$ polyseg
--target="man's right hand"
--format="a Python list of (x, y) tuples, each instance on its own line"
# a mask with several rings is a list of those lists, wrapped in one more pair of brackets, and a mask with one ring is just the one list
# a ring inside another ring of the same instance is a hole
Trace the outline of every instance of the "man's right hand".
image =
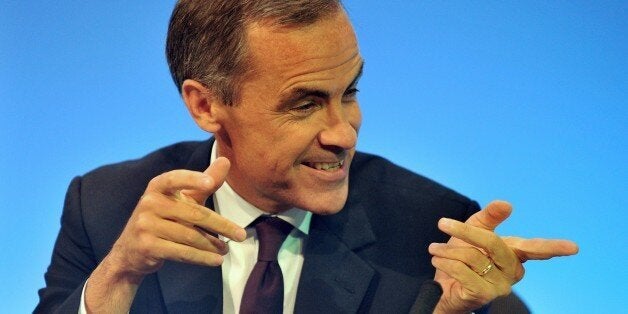
[(243, 241), (246, 237), (246, 231), (204, 206), (206, 199), (222, 185), (231, 166), (227, 159), (222, 157), (215, 160), (203, 173), (186, 170), (174, 170), (155, 177), (150, 182), (123, 231), (110, 252), (90, 276), (85, 292), (85, 304), (88, 312), (127, 313), (136, 291), (143, 277), (158, 270), (166, 260), (210, 266), (218, 266), (223, 262), (223, 255), (227, 253), (227, 245), (216, 236), (220, 235), (236, 241)]

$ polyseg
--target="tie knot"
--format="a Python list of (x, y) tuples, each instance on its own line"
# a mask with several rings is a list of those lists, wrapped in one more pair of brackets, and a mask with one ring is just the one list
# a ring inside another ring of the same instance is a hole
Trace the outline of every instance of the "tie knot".
[(276, 217), (266, 216), (261, 216), (253, 222), (258, 236), (259, 242), (258, 261), (276, 261), (279, 250), (283, 242), (292, 229), (292, 225), (281, 219)]

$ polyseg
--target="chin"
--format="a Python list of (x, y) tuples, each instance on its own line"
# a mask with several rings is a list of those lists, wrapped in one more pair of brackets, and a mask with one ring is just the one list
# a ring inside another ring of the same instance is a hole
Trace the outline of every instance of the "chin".
[[(346, 186), (338, 191), (330, 191), (319, 193), (308, 193), (299, 201), (295, 202), (297, 207), (308, 211), (318, 215), (330, 215), (338, 213), (344, 206), (347, 199), (348, 189)], [(315, 198), (311, 197), (316, 194)]]

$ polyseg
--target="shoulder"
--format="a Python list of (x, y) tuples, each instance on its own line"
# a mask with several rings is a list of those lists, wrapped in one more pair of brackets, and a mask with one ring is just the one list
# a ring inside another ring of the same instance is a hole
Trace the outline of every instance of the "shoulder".
[[(399, 166), (381, 157), (364, 153), (356, 153), (350, 172), (349, 195), (345, 208), (362, 207), (371, 221), (376, 222), (377, 225), (398, 226), (400, 230), (411, 230), (419, 225), (426, 234), (439, 233), (436, 227), (438, 219), (445, 217), (464, 221), (479, 209), (477, 202), (437, 182)], [(386, 227), (382, 227), (381, 233), (387, 232)]]
[(151, 179), (163, 173), (177, 169), (192, 169), (196, 167), (195, 162), (208, 164), (211, 145), (210, 141), (202, 142), (182, 142), (159, 149), (140, 158), (103, 166), (74, 179), (66, 197), (66, 204), (73, 204), (64, 208), (66, 216), (79, 217), (93, 242), (97, 255), (104, 255), (117, 236), (121, 231)]
[(126, 179), (137, 179), (143, 177), (153, 177), (164, 172), (185, 167), (190, 160), (191, 156), (202, 146), (208, 146), (208, 151), (211, 146), (207, 145), (209, 141), (190, 141), (186, 142), (181, 142), (164, 147), (154, 151), (140, 158), (102, 166), (84, 174), (83, 178), (97, 181), (103, 179), (110, 180), (120, 177)]
[(445, 203), (449, 205), (448, 207), (456, 207), (466, 211), (468, 207), (475, 203), (467, 197), (435, 181), (406, 169), (395, 164), (382, 157), (366, 153), (357, 152), (355, 156), (351, 168), (350, 182), (351, 190), (356, 196), (365, 197), (375, 194), (379, 197), (387, 198), (396, 203), (400, 202)]
[[(360, 256), (382, 269), (394, 270), (393, 275), (381, 283), (381, 291), (394, 289), (400, 286), (403, 280), (410, 280), (405, 287), (417, 285), (425, 279), (433, 277), (434, 269), (430, 262), (431, 256), (427, 249), (430, 243), (445, 243), (450, 236), (438, 230), (437, 223), (440, 218), (447, 217), (463, 221), (479, 209), (477, 203), (465, 196), (443, 185), (395, 164), (381, 157), (363, 153), (356, 153), (350, 170), (349, 195), (345, 208), (337, 214), (342, 217), (354, 217), (362, 215), (366, 216), (354, 233), (366, 234), (370, 231), (376, 241), (371, 245), (360, 249)], [(348, 225), (349, 218), (335, 219)], [(387, 298), (396, 296), (383, 293), (387, 297), (380, 300), (385, 304)], [(409, 275), (412, 279), (407, 278), (398, 274)]]
[(190, 141), (173, 144), (154, 151), (140, 158), (107, 165), (95, 169), (83, 175), (82, 181), (83, 187), (91, 187), (92, 185), (100, 189), (107, 187), (122, 189), (131, 185), (135, 186), (139, 183), (146, 183), (159, 174), (176, 169), (184, 169), (189, 164), (192, 157), (201, 147), (207, 146), (207, 158), (209, 158), (209, 151), (211, 147), (207, 141)]

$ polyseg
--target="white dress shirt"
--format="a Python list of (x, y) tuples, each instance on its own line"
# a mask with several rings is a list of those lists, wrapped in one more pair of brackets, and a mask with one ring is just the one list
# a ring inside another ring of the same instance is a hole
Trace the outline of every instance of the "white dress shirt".
[[(256, 232), (254, 227), (246, 228), (247, 234), (246, 240), (242, 242), (230, 241), (222, 237), (220, 239), (228, 241), (229, 253), (224, 256), (224, 261), (222, 265), (223, 291), (223, 313), (238, 313), (243, 293), (248, 277), (256, 263), (259, 243)], [(294, 228), (281, 246), (278, 256), (278, 260), (284, 279), (284, 313), (293, 313), (296, 299), (296, 293), (303, 263), (303, 249), (310, 224), (311, 212), (293, 208), (275, 216), (291, 224)], [(225, 182), (215, 193), (213, 197), (215, 209), (220, 215), (232, 221), (241, 227), (245, 228), (260, 216), (266, 213), (255, 207), (241, 197)], [(216, 143), (213, 144), (211, 158), (212, 163), (216, 158)]]

